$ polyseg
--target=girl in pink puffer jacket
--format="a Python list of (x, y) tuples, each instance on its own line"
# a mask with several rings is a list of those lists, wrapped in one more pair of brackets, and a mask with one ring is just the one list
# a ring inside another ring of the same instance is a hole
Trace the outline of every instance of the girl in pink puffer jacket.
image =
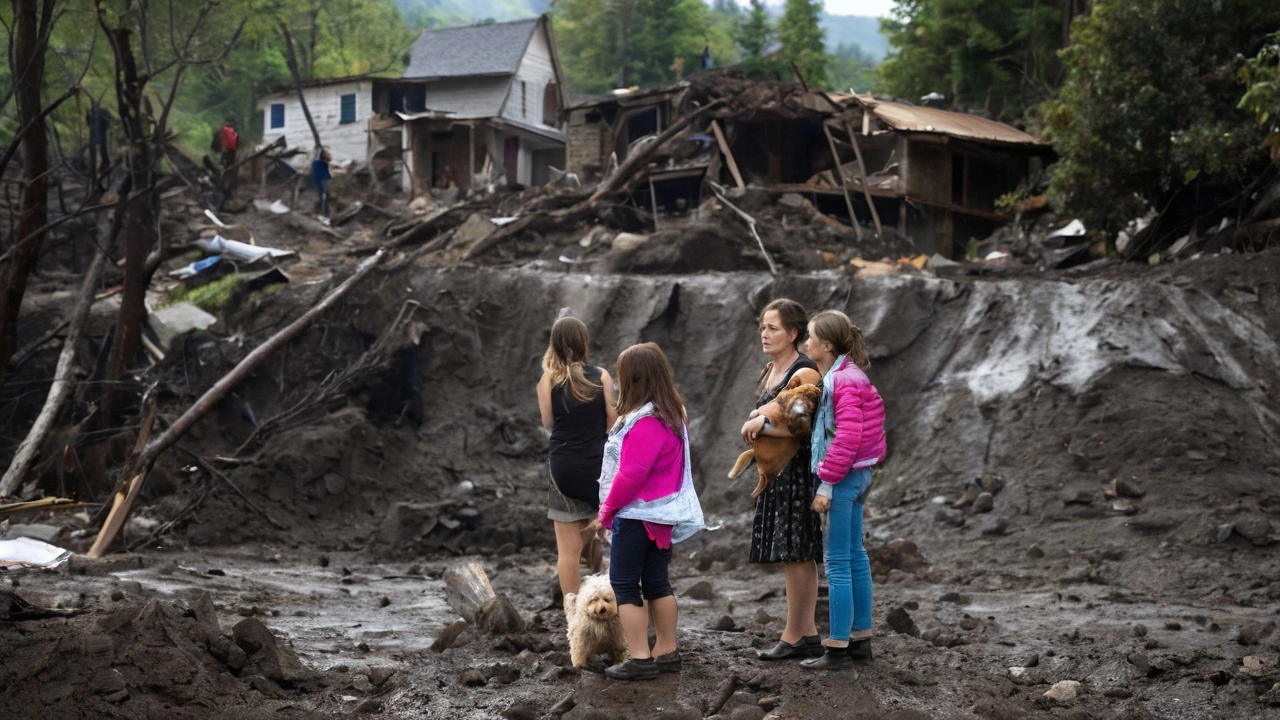
[(806, 353), (823, 375), (823, 392), (812, 434), (812, 461), (815, 475), (820, 481), (812, 508), (819, 513), (829, 512), (825, 560), (829, 586), (830, 634), (823, 657), (802, 661), (800, 666), (811, 669), (833, 669), (851, 666), (855, 660), (872, 660), (870, 643), (872, 590), (870, 562), (862, 542), (863, 503), (871, 484), (871, 467), (882, 461), (886, 450), (883, 401), (864, 371), (871, 366), (862, 333), (843, 312), (829, 310), (816, 314), (810, 321)]

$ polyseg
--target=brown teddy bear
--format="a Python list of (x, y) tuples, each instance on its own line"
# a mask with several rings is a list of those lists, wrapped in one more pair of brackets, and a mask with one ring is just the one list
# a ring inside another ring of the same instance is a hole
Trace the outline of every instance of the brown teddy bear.
[(808, 443), (815, 413), (822, 394), (820, 375), (815, 371), (805, 368), (796, 372), (784, 390), (780, 392), (775, 400), (760, 407), (757, 413), (765, 416), (771, 425), (786, 428), (792, 437), (778, 437), (760, 434), (750, 448), (739, 456), (728, 476), (733, 479), (743, 472), (749, 463), (754, 459), (759, 475), (759, 482), (751, 494), (752, 499), (758, 497), (795, 456), (804, 443)]

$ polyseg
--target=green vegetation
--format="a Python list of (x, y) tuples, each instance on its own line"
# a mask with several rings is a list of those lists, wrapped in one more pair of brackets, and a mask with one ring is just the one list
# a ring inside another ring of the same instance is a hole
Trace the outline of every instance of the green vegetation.
[(1221, 183), (1243, 188), (1256, 162), (1265, 158), (1265, 133), (1259, 125), (1260, 115), (1239, 108), (1243, 95), (1245, 108), (1264, 108), (1268, 94), (1255, 85), (1245, 94), (1254, 71), (1246, 69), (1243, 83), (1238, 67), (1244, 56), (1258, 55), (1258, 79), (1275, 70), (1266, 52), (1258, 54), (1269, 33), (1280, 27), (1280, 4), (1270, 0), (1222, 0), (1218, 2), (1176, 2), (1169, 0), (1097, 0), (1091, 15), (1077, 20), (1072, 29), (1072, 45), (1062, 53), (1069, 74), (1057, 97), (1043, 105), (1047, 132), (1061, 158), (1054, 168), (1052, 191), (1057, 203), (1095, 228), (1116, 229), (1149, 206), (1164, 209), (1192, 183)]
[(1272, 162), (1280, 167), (1280, 30), (1270, 36), (1266, 44), (1256, 56), (1246, 61), (1240, 69), (1239, 76), (1247, 90), (1237, 107), (1252, 114), (1265, 134), (1263, 144), (1269, 148)]
[(824, 41), (825, 35), (819, 24), (819, 18), (822, 8), (821, 0), (787, 0), (782, 17), (777, 21), (777, 34), (781, 47), (778, 58), (787, 66), (797, 68), (807, 83), (815, 87), (826, 87), (830, 59), (825, 53)]
[[(261, 132), (261, 114), (255, 103), (268, 89), (292, 83), (276, 19), (284, 20), (294, 36), (303, 80), (363, 74), (398, 74), (414, 34), (405, 25), (392, 0), (223, 0), (208, 4), (208, 11), (198, 26), (192, 56), (215, 59), (234, 38), (235, 44), (221, 61), (177, 67), (166, 64), (175, 59), (169, 37), (185, 37), (200, 17), (205, 2), (151, 3), (146, 9), (149, 58), (138, 38), (131, 38), (141, 72), (160, 67), (146, 88), (147, 101), (155, 118), (159, 118), (174, 84), (178, 90), (166, 122), (179, 144), (194, 155), (207, 153), (212, 133), (230, 118), (248, 140)], [(112, 52), (100, 29), (93, 0), (62, 0), (57, 7), (63, 14), (53, 28), (46, 81), (46, 98), (55, 96), (78, 82), (84, 91), (50, 117), (67, 152), (88, 142), (85, 115), (95, 102), (117, 119)], [(143, 12), (139, 5), (125, 0), (101, 0), (107, 18), (132, 18)], [(0, 121), (0, 142), (13, 132), (7, 110)], [(0, 4), (0, 19), (9, 27), (12, 12), (9, 3)], [(11, 86), (8, 64), (0, 69), (0, 86)], [(113, 138), (120, 138), (118, 121), (112, 127)]]
[(877, 80), (877, 69), (875, 60), (857, 45), (839, 45), (832, 54), (828, 85), (833, 90), (841, 92), (852, 90), (859, 93), (870, 93)]
[(235, 290), (244, 279), (240, 274), (232, 273), (210, 283), (193, 288), (180, 284), (171, 290), (165, 306), (176, 304), (182, 302), (190, 303), (215, 316), (219, 315), (231, 297)]
[(879, 92), (915, 100), (932, 92), (942, 93), (954, 109), (978, 109), (999, 119), (1019, 121), (1027, 110), (1050, 97), (1062, 78), (1062, 64), (1056, 54), (1062, 46), (1062, 12), (1060, 4), (1034, 0), (899, 0), (891, 18), (881, 22), (893, 50), (879, 69)]

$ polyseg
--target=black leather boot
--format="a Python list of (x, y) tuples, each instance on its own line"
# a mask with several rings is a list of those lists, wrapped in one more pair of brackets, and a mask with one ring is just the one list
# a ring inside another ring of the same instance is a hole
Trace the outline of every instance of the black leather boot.
[(758, 651), (757, 656), (760, 660), (770, 661), (815, 658), (819, 657), (823, 652), (823, 648), (819, 635), (803, 637), (794, 644), (780, 640), (774, 647), (766, 651)]
[(871, 646), (871, 638), (863, 638), (851, 641), (847, 649), (851, 660), (858, 662), (869, 661), (873, 660), (873, 654)]
[(835, 647), (827, 646), (823, 655), (817, 658), (801, 661), (800, 666), (806, 669), (821, 670), (830, 670), (851, 667), (854, 662), (847, 647)]

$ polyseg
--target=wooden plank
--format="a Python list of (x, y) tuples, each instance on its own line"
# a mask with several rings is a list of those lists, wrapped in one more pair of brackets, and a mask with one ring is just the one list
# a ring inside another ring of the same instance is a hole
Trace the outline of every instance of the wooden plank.
[(658, 207), (656, 199), (656, 191), (651, 174), (648, 179), (648, 183), (650, 191), (651, 206), (653, 215), (654, 228), (655, 232), (659, 231), (659, 224)]
[(711, 120), (711, 127), (715, 136), (720, 149), (726, 160), (737, 187), (744, 188), (745, 184), (736, 162), (717, 120)]
[(850, 122), (846, 119), (844, 123), (844, 128), (855, 151), (859, 173), (859, 178), (863, 193), (870, 210), (876, 230), (877, 237), (882, 236), (883, 232), (881, 221), (869, 191), (869, 183), (865, 165), (859, 143)]
[(101, 557), (111, 543), (122, 526), (134, 501), (143, 483), (145, 473), (138, 473), (128, 480), (113, 496), (111, 509), (103, 526), (87, 555), (91, 559), (97, 559)]
[(828, 126), (824, 123), (823, 128), (834, 162), (833, 171), (839, 181), (857, 240), (862, 241), (862, 232), (856, 216), (843, 172), (835, 141)]

